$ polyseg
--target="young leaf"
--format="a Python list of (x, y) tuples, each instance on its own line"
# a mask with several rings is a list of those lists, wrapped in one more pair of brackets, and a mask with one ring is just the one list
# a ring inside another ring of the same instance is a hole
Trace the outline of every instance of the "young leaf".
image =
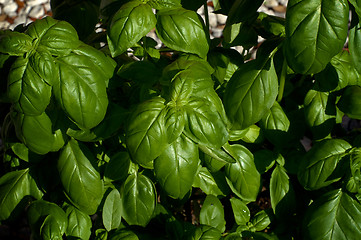
[(131, 116), (126, 131), (126, 143), (132, 159), (139, 164), (152, 169), (151, 162), (160, 155), (167, 146), (168, 141), (165, 126), (164, 111), (161, 111), (165, 108), (164, 99), (157, 97), (142, 103), (137, 107)]
[(33, 233), (37, 236), (37, 234), (41, 235), (43, 238), (46, 237), (48, 239), (53, 239), (55, 233), (56, 238), (61, 237), (66, 231), (68, 225), (68, 221), (67, 216), (63, 210), (57, 205), (53, 203), (42, 200), (38, 200), (31, 203), (27, 211), (28, 221)]
[(270, 192), (271, 202), (272, 208), (276, 216), (285, 217), (283, 216), (290, 215), (295, 209), (295, 205), (296, 201), (295, 194), (293, 188), (286, 171), (281, 165), (277, 165), (275, 169), (273, 170), (270, 181)]
[(137, 225), (145, 227), (151, 219), (156, 206), (156, 201), (157, 197), (154, 185), (151, 180), (147, 177), (138, 173), (136, 173), (129, 176), (122, 186), (121, 193), (121, 211), (123, 214), (122, 216), (129, 225)]
[(239, 69), (234, 73), (226, 88), (224, 103), (225, 109), (230, 120), (237, 128), (244, 129), (258, 122), (267, 112), (272, 106), (276, 99), (278, 92), (278, 83), (277, 76), (272, 59), (268, 59), (267, 61), (257, 59), (241, 65)]
[(239, 225), (246, 225), (250, 220), (250, 211), (246, 204), (241, 200), (237, 198), (231, 198), (230, 200), (232, 208), (236, 223)]
[(205, 58), (208, 52), (209, 48), (207, 37), (206, 33), (205, 33), (203, 21), (201, 21), (199, 16), (193, 11), (188, 10), (181, 8), (166, 10), (160, 10), (157, 14), (157, 18), (156, 31), (158, 36), (162, 41), (167, 46), (177, 51), (181, 51), (196, 54), (202, 58)]
[(122, 6), (113, 17), (110, 26), (107, 38), (108, 38), (109, 49), (113, 57), (115, 57), (125, 52), (128, 48), (132, 47), (153, 28), (155, 27), (156, 23), (156, 19), (151, 7), (147, 4), (142, 1), (134, 0), (136, 1), (131, 1), (123, 5)]
[(314, 201), (307, 210), (303, 224), (304, 236), (307, 239), (313, 239), (317, 240), (322, 239), (346, 239), (350, 238), (357, 239), (361, 238), (361, 203), (347, 193), (340, 189), (334, 190), (323, 195)]
[(32, 48), (32, 38), (30, 37), (26, 34), (12, 31), (8, 30), (1, 34), (0, 35), (0, 51), (1, 53), (5, 53), (14, 56), (21, 56), (25, 53), (29, 53)]
[(351, 145), (347, 142), (343, 140), (339, 139), (327, 139), (329, 140), (324, 140), (314, 145), (311, 149), (304, 157), (299, 167), (298, 174), (298, 178), (301, 184), (308, 190), (316, 190), (329, 185), (334, 182), (339, 180), (341, 176), (330, 177), (338, 165), (340, 161), (345, 155), (347, 150), (351, 148)]
[(265, 210), (261, 210), (263, 211), (259, 211), (251, 220), (251, 224), (253, 229), (250, 230), (252, 231), (261, 231), (263, 230), (270, 225), (271, 221), (271, 217), (269, 213)]
[(99, 205), (103, 195), (103, 184), (100, 178), (99, 172), (93, 167), (95, 163), (94, 157), (88, 148), (84, 145), (72, 139), (67, 144), (63, 149), (60, 154), (57, 166), (62, 184), (65, 192), (70, 201), (79, 209), (85, 213), (90, 215), (95, 213)]
[(225, 225), (226, 223), (224, 217), (224, 210), (222, 204), (218, 198), (213, 195), (207, 195), (207, 196), (202, 206), (200, 213), (200, 223), (206, 225), (213, 227), (217, 229), (221, 232), (225, 232)]
[(199, 158), (198, 150), (197, 145), (185, 136), (181, 135), (171, 144), (165, 150), (154, 162), (154, 171), (157, 179), (161, 186), (165, 191), (168, 195), (174, 198), (182, 199), (190, 190), (192, 186), (197, 170)]
[(72, 26), (72, 25), (64, 21), (59, 21), (54, 19), (50, 17), (46, 17), (30, 24), (25, 32), (34, 40), (33, 44), (39, 48), (45, 49), (51, 53), (51, 55), (60, 56), (64, 56), (68, 54), (80, 44), (76, 30)]
[(308, 74), (317, 73), (323, 70), (330, 61), (332, 57), (341, 51), (346, 39), (348, 31), (349, 8), (347, 0), (306, 0), (302, 1), (296, 0), (291, 0), (288, 4), (286, 16), (286, 40), (285, 51), (288, 65), (297, 73)]
[(73, 206), (72, 205), (68, 205), (65, 210), (68, 220), (68, 225), (67, 229), (65, 233), (68, 238), (70, 239), (72, 238), (89, 239), (91, 235), (92, 222), (90, 216), (79, 210)]
[(211, 102), (198, 98), (192, 98), (185, 107), (187, 115), (187, 118), (184, 131), (185, 135), (191, 139), (195, 142), (207, 146), (217, 148), (221, 148), (225, 144), (228, 139), (228, 131), (224, 122), (220, 115), (217, 111), (212, 108)]
[(113, 189), (109, 194), (105, 200), (102, 213), (103, 224), (107, 231), (111, 231), (112, 229), (116, 229), (120, 226), (121, 222), (121, 218), (122, 214), (121, 209), (121, 197), (119, 192), (117, 189)]
[(4, 175), (0, 178), (0, 221), (8, 219), (15, 209), (20, 206), (19, 204), (23, 199), (25, 197), (30, 195), (37, 199), (41, 198), (43, 194), (38, 188), (33, 178), (29, 173), (29, 168), (21, 170), (9, 172)]
[(104, 118), (108, 104), (108, 100), (106, 90), (106, 78), (101, 71), (100, 71), (91, 58), (86, 55), (80, 55), (73, 53), (55, 60), (58, 67), (59, 75), (59, 82), (54, 87), (54, 93), (57, 101), (68, 116), (72, 120), (81, 128), (90, 129), (98, 125)]
[(259, 190), (261, 182), (260, 174), (259, 174), (254, 163), (254, 159), (252, 153), (248, 149), (241, 145), (232, 145), (229, 150), (231, 155), (236, 159), (236, 163), (229, 163), (225, 166), (225, 170), (226, 178), (228, 184), (234, 193), (245, 202), (251, 202), (256, 200)]

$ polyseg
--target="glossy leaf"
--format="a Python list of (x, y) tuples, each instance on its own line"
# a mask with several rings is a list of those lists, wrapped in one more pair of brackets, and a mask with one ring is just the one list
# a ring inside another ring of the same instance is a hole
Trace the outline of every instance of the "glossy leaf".
[(256, 214), (251, 220), (252, 227), (251, 231), (261, 231), (268, 227), (269, 226), (271, 222), (271, 218), (269, 213), (267, 211), (263, 210), (256, 213)]
[(360, 101), (361, 93), (361, 87), (359, 86), (350, 86), (345, 89), (337, 105), (339, 109), (351, 118), (357, 119), (361, 119)]
[(128, 229), (117, 229), (109, 238), (109, 240), (139, 240), (138, 236), (132, 231)]
[(26, 34), (12, 31), (8, 30), (9, 31), (6, 31), (0, 35), (0, 51), (1, 53), (5, 53), (10, 55), (21, 56), (25, 53), (29, 52), (32, 48), (32, 38), (30, 37)]
[(197, 145), (184, 135), (181, 135), (171, 144), (165, 150), (154, 162), (154, 171), (157, 179), (159, 183), (168, 195), (172, 197), (181, 199), (191, 190), (193, 182), (194, 181), (198, 166), (198, 157), (199, 157)]
[(68, 225), (68, 221), (66, 213), (57, 205), (53, 203), (42, 200), (38, 200), (31, 203), (27, 211), (28, 221), (33, 233), (38, 233), (44, 239), (60, 239), (61, 237), (66, 231)]
[(208, 195), (203, 203), (200, 213), (200, 223), (206, 225), (211, 226), (218, 229), (221, 233), (225, 231), (225, 225), (226, 223), (224, 217), (224, 210), (222, 204), (218, 198), (213, 195)]
[[(360, 49), (361, 45), (361, 28), (360, 30), (361, 25), (359, 22), (359, 17), (352, 15), (351, 27), (349, 31), (349, 42), (348, 44), (351, 58), (354, 66), (359, 73), (361, 72), (361, 66), (360, 68), (361, 58), (361, 53)], [(354, 1), (358, 1), (360, 5), (360, 7), (354, 9), (358, 10), (359, 15), (361, 16), (361, 1), (357, 0), (352, 0)]]
[(212, 175), (208, 170), (207, 168), (199, 166), (198, 172), (195, 178), (193, 183), (193, 187), (197, 187), (201, 189), (202, 191), (208, 195), (221, 196), (225, 196), (225, 195), (220, 188), (219, 188), (217, 183)]
[(148, 3), (151, 7), (157, 9), (157, 10), (168, 9), (178, 8), (181, 7), (181, 0), (150, 0)]
[(241, 145), (233, 145), (229, 147), (232, 152), (229, 153), (236, 159), (236, 163), (228, 164), (225, 167), (225, 171), (227, 182), (230, 187), (235, 194), (245, 202), (251, 202), (256, 200), (259, 190), (261, 181), (259, 172), (257, 171), (252, 153), (248, 149)]
[(225, 94), (224, 103), (225, 109), (230, 120), (237, 128), (244, 129), (259, 121), (267, 112), (272, 106), (276, 99), (278, 92), (278, 82), (272, 58), (267, 61), (259, 60), (254, 60), (241, 65), (239, 69), (234, 73), (227, 86)]
[(132, 159), (139, 164), (152, 168), (151, 163), (154, 159), (160, 155), (167, 146), (167, 135), (165, 127), (163, 110), (165, 106), (164, 103), (164, 99), (158, 97), (149, 100), (139, 105), (135, 110), (129, 120), (129, 123), (127, 127), (126, 138), (126, 143)]
[(323, 70), (332, 57), (341, 51), (346, 39), (348, 30), (347, 28), (349, 11), (349, 7), (346, 0), (309, 0), (303, 1), (295, 0), (291, 0), (288, 4), (286, 16), (286, 46), (285, 51), (288, 64), (295, 72), (305, 74), (317, 73)]
[(349, 0), (349, 3), (351, 3), (355, 9), (356, 12), (358, 16), (361, 16), (361, 1), (359, 0)]
[(84, 145), (72, 139), (67, 144), (63, 149), (60, 154), (57, 166), (62, 184), (65, 192), (70, 201), (78, 208), (86, 214), (90, 215), (95, 213), (99, 205), (103, 195), (103, 184), (100, 178), (100, 175), (94, 166), (95, 160), (89, 149)]
[(15, 125), (15, 129), (18, 137), (30, 150), (38, 154), (45, 154), (52, 151), (58, 151), (64, 145), (64, 141), (63, 136), (60, 130), (53, 131), (53, 125), (48, 115), (45, 112), (40, 115), (36, 116), (32, 116), (26, 115), (19, 113), (13, 113), (13, 117)]
[(230, 200), (232, 208), (236, 223), (239, 225), (246, 225), (250, 220), (250, 211), (246, 204), (241, 200), (237, 198), (231, 198)]
[(351, 196), (340, 189), (328, 192), (314, 201), (307, 210), (303, 226), (304, 234), (305, 238), (318, 240), (319, 239), (345, 239), (352, 238), (357, 239), (361, 237), (361, 204)]
[(106, 199), (105, 200), (102, 213), (103, 224), (107, 231), (111, 231), (112, 229), (116, 229), (120, 226), (121, 222), (121, 214), (122, 216), (121, 207), (121, 197), (119, 192), (117, 189), (113, 189), (108, 195)]
[(65, 233), (68, 238), (72, 238), (89, 239), (91, 235), (92, 222), (90, 216), (79, 210), (73, 206), (72, 205), (68, 205), (65, 210), (68, 220), (68, 225), (67, 229)]
[(187, 119), (184, 131), (185, 135), (191, 139), (195, 142), (203, 145), (217, 148), (221, 148), (225, 143), (228, 139), (228, 132), (226, 126), (221, 117), (219, 113), (213, 109), (211, 103), (198, 98), (192, 98), (185, 107), (187, 115)]
[(165, 119), (165, 126), (167, 135), (168, 143), (172, 143), (174, 141), (180, 136), (184, 129), (186, 122), (186, 113), (184, 109), (185, 108), (174, 106), (176, 107), (170, 107), (166, 109), (166, 113), (164, 117)]
[(19, 203), (27, 196), (32, 196), (37, 199), (41, 198), (43, 194), (38, 188), (37, 184), (29, 173), (29, 169), (24, 169), (22, 170), (9, 172), (4, 175), (0, 178), (0, 220), (2, 221), (8, 219), (17, 207), (20, 207)]
[(147, 177), (140, 174), (136, 173), (129, 176), (122, 186), (121, 192), (121, 200), (122, 204), (121, 207), (122, 215), (126, 222), (130, 225), (137, 225), (145, 227), (151, 219), (156, 205), (156, 193), (154, 185), (151, 180)]
[(115, 57), (125, 52), (128, 48), (132, 47), (153, 28), (155, 27), (156, 23), (156, 19), (151, 7), (147, 4), (142, 1), (130, 1), (122, 6), (115, 14), (112, 19), (109, 30), (108, 35), (108, 39), (109, 49), (113, 57)]
[(64, 57), (57, 58), (56, 62), (57, 64), (60, 78), (58, 83), (54, 87), (55, 98), (67, 115), (72, 120), (81, 128), (90, 129), (98, 125), (104, 118), (108, 104), (108, 100), (106, 90), (106, 78), (93, 61), (92, 58), (86, 55), (70, 54)]
[(52, 88), (50, 84), (53, 83), (52, 79), (55, 71), (55, 65), (50, 54), (47, 52), (36, 52), (28, 58), (18, 57), (12, 66), (8, 78), (8, 97), (14, 104), (16, 111), (29, 115), (39, 115), (44, 112), (50, 101)]
[(29, 25), (25, 33), (27, 33), (34, 41), (34, 45), (47, 50), (53, 55), (58, 56), (64, 56), (68, 54), (80, 44), (76, 30), (68, 23), (64, 21), (59, 21), (54, 19), (50, 17), (46, 17), (33, 23)]
[(309, 152), (307, 152), (302, 161), (299, 167), (298, 174), (298, 178), (300, 182), (306, 189), (311, 190), (316, 190), (323, 187), (327, 186), (334, 182), (339, 180), (341, 176), (335, 176), (331, 177), (332, 173), (334, 172), (342, 158), (346, 155), (346, 151), (352, 147), (348, 142), (340, 139), (330, 139), (328, 140), (324, 140), (314, 145)]
[(158, 36), (162, 41), (165, 45), (175, 50), (189, 53), (193, 53), (203, 58), (205, 58), (208, 52), (209, 48), (207, 36), (204, 30), (204, 25), (197, 14), (193, 11), (188, 10), (181, 8), (166, 10), (160, 10), (157, 14), (157, 18), (156, 31)]

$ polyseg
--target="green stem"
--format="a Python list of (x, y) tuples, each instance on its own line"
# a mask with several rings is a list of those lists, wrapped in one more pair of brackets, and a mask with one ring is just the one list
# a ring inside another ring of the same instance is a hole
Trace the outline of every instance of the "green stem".
[(209, 31), (209, 16), (208, 11), (207, 0), (205, 0), (204, 7), (205, 19), (206, 23), (206, 27)]
[(286, 59), (284, 59), (281, 72), (280, 81), (279, 91), (277, 101), (280, 102), (282, 100), (284, 91), (285, 83), (287, 72), (287, 63)]

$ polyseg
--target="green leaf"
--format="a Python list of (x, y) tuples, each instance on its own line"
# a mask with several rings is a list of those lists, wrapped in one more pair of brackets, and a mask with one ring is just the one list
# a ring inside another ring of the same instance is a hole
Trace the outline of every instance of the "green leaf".
[(11, 67), (8, 78), (8, 96), (11, 102), (15, 104), (14, 109), (19, 112), (29, 115), (39, 115), (44, 112), (50, 101), (52, 88), (50, 84), (53, 84), (54, 75), (56, 76), (55, 64), (51, 56), (48, 52), (42, 51), (44, 52), (36, 52), (29, 57), (28, 58), (18, 57)]
[(263, 210), (256, 213), (256, 214), (251, 220), (251, 225), (253, 229), (250, 230), (252, 231), (261, 231), (268, 227), (269, 226), (271, 222), (271, 218), (269, 213), (265, 210)]
[(32, 116), (26, 115), (19, 113), (14, 112), (12, 118), (13, 116), (15, 127), (16, 133), (19, 139), (32, 151), (38, 154), (44, 155), (45, 154), (52, 151), (54, 152), (59, 150), (64, 145), (64, 141), (63, 136), (60, 130), (53, 131), (53, 125), (50, 118), (45, 112), (40, 115), (36, 116)]
[(67, 229), (65, 233), (66, 235), (69, 239), (74, 238), (85, 239), (89, 239), (91, 235), (92, 222), (90, 216), (71, 205), (68, 205), (65, 210), (68, 220), (68, 225)]
[(269, 171), (274, 165), (278, 156), (273, 152), (267, 149), (263, 149), (253, 153), (254, 157), (255, 164), (258, 171), (258, 172), (262, 174)]
[(217, 183), (212, 175), (208, 170), (207, 168), (199, 166), (197, 175), (196, 175), (193, 183), (193, 187), (199, 188), (205, 193), (208, 195), (221, 196), (225, 196), (225, 194), (219, 187)]
[(95, 162), (94, 156), (86, 146), (72, 139), (67, 144), (63, 149), (60, 154), (57, 166), (62, 184), (65, 192), (70, 201), (78, 208), (86, 214), (90, 215), (95, 213), (102, 199), (103, 193), (103, 184), (100, 178), (100, 175), (94, 166)]
[(129, 176), (122, 186), (121, 192), (121, 199), (122, 201), (121, 210), (123, 214), (122, 216), (129, 225), (137, 225), (145, 227), (151, 219), (156, 206), (156, 201), (157, 197), (154, 185), (151, 180), (147, 177), (138, 173), (136, 173)]
[[(236, 160), (225, 151), (221, 148), (215, 148), (209, 147), (199, 144), (198, 145), (199, 149), (204, 153), (212, 159), (209, 160), (209, 164), (215, 166), (213, 167), (219, 168), (218, 170), (223, 167), (226, 163), (234, 163), (235, 161)], [(215, 161), (218, 163), (211, 163)], [(216, 165), (218, 166), (220, 167), (216, 167)]]
[(200, 213), (200, 223), (203, 224), (213, 227), (217, 229), (221, 232), (225, 232), (225, 225), (226, 223), (224, 217), (224, 211), (223, 206), (219, 199), (216, 196), (212, 195), (208, 195), (203, 203)]
[(361, 16), (361, 1), (359, 0), (349, 0), (349, 3), (351, 3), (355, 9), (356, 12), (358, 16)]
[(338, 103), (337, 102), (337, 107), (343, 112), (351, 118), (356, 119), (361, 119), (361, 112), (360, 107), (361, 101), (360, 103), (361, 95), (361, 87), (359, 86), (348, 86), (343, 93)]
[(174, 141), (180, 136), (184, 129), (186, 122), (186, 113), (184, 109), (185, 108), (174, 106), (176, 107), (168, 107), (165, 109), (166, 113), (164, 117), (165, 122), (165, 126), (167, 135), (168, 143), (172, 143)]
[(139, 240), (138, 236), (132, 231), (128, 229), (118, 229), (110, 236), (109, 240)]
[(102, 71), (98, 71), (99, 67), (94, 63), (93, 58), (86, 55), (78, 55), (74, 53), (61, 57), (56, 59), (60, 78), (58, 83), (54, 87), (54, 93), (57, 101), (68, 116), (72, 120), (81, 128), (90, 129), (98, 125), (104, 118), (108, 104), (108, 100), (106, 90), (106, 81), (107, 79)]
[(231, 24), (236, 23), (243, 22), (249, 20), (256, 15), (257, 15), (257, 11), (258, 9), (262, 4), (264, 0), (255, 0), (257, 1), (249, 0), (236, 0), (230, 9), (227, 20), (227, 23)]
[(291, 0), (288, 4), (286, 16), (286, 40), (285, 51), (288, 64), (295, 72), (305, 74), (317, 73), (323, 70), (330, 61), (332, 57), (341, 51), (346, 39), (348, 31), (349, 8), (347, 0), (306, 0), (302, 1), (296, 0)]
[(66, 231), (68, 225), (68, 221), (66, 213), (57, 205), (53, 203), (42, 200), (38, 200), (31, 203), (27, 211), (28, 221), (32, 231), (37, 237), (38, 233), (43, 239), (61, 239), (62, 236)]
[(277, 165), (275, 169), (273, 170), (270, 181), (270, 193), (271, 203), (273, 211), (277, 216), (284, 217), (291, 215), (295, 209), (296, 199), (295, 194), (293, 188), (286, 171), (281, 165)]
[(228, 47), (229, 46), (242, 46), (246, 49), (250, 49), (253, 46), (257, 45), (258, 41), (258, 37), (257, 33), (252, 26), (246, 23), (245, 23), (239, 22), (241, 23), (235, 23), (231, 24), (227, 22), (223, 32), (224, 40)]
[(194, 73), (195, 72), (190, 69), (185, 70), (181, 71), (177, 74), (176, 74), (172, 81), (170, 88), (170, 98), (176, 105), (177, 106), (181, 106), (186, 104), (193, 91), (194, 77)]
[(25, 53), (29, 53), (32, 48), (32, 38), (28, 36), (29, 35), (23, 33), (15, 32), (9, 30), (2, 33), (0, 35), (0, 51), (1, 53), (5, 53), (14, 56), (21, 56)]
[(258, 122), (267, 112), (271, 108), (275, 101), (278, 93), (278, 81), (272, 58), (266, 61), (257, 59), (241, 65), (239, 69), (235, 72), (227, 85), (224, 100), (224, 104), (227, 115), (233, 124), (240, 129), (244, 129)]
[(106, 164), (104, 174), (104, 179), (107, 181), (118, 181), (122, 182), (123, 181), (127, 178), (129, 170), (130, 164), (130, 157), (128, 153), (126, 152), (118, 152), (111, 156), (109, 162)]
[(182, 199), (191, 189), (197, 171), (199, 159), (198, 149), (197, 145), (184, 135), (181, 135), (171, 144), (165, 150), (154, 162), (154, 169), (155, 175), (162, 188), (163, 188), (168, 195), (174, 198)]
[(167, 146), (167, 133), (165, 127), (165, 122), (163, 109), (165, 108), (164, 99), (157, 97), (144, 102), (137, 106), (137, 107), (131, 116), (126, 131), (126, 143), (132, 159), (140, 165), (152, 168), (152, 161), (160, 155)]
[(33, 40), (33, 45), (37, 46), (38, 48), (42, 48), (48, 51), (53, 55), (58, 56), (64, 56), (70, 53), (74, 49), (79, 46), (80, 42), (76, 31), (70, 24), (64, 21), (57, 21), (50, 17), (47, 17), (40, 20), (35, 21), (29, 25), (25, 33), (27, 33)]
[(225, 166), (225, 170), (226, 178), (228, 184), (234, 193), (245, 202), (251, 202), (256, 200), (259, 191), (261, 180), (259, 172), (257, 171), (252, 153), (245, 147), (241, 145), (232, 145), (229, 150), (231, 155), (236, 159), (236, 163), (228, 164)]
[(250, 211), (246, 204), (241, 200), (233, 197), (233, 198), (230, 199), (231, 204), (235, 220), (238, 226), (239, 225), (246, 225), (250, 220)]
[(103, 224), (107, 231), (111, 231), (112, 229), (116, 229), (120, 226), (121, 222), (121, 218), (122, 214), (121, 209), (121, 197), (119, 192), (117, 189), (113, 189), (109, 194), (105, 200), (102, 213)]
[(298, 172), (298, 178), (301, 184), (308, 190), (316, 190), (329, 185), (334, 182), (339, 180), (341, 176), (331, 176), (335, 170), (342, 158), (346, 155), (346, 151), (350, 149), (351, 145), (345, 141), (340, 139), (327, 139), (329, 140), (324, 140), (314, 145), (309, 152), (307, 152), (300, 164)]
[(131, 1), (123, 5), (116, 13), (113, 17), (111, 21), (107, 38), (108, 38), (109, 49), (113, 57), (115, 57), (125, 52), (128, 48), (132, 47), (153, 28), (155, 27), (156, 23), (156, 19), (151, 7), (147, 4), (142, 1), (138, 1), (134, 0), (136, 1)]
[(191, 139), (195, 142), (203, 145), (216, 148), (220, 148), (227, 142), (228, 138), (228, 131), (224, 122), (222, 118), (218, 112), (213, 108), (211, 102), (197, 98), (192, 98), (185, 107), (187, 115), (187, 119), (184, 131), (185, 135)]
[[(349, 40), (348, 44), (350, 55), (353, 65), (359, 73), (361, 73), (361, 69), (360, 65), (361, 61), (361, 53), (360, 49), (361, 45), (361, 25), (359, 22), (359, 18), (355, 16), (354, 17), (354, 12), (352, 12), (353, 14), (352, 16), (351, 27), (349, 31)], [(359, 1), (360, 7), (354, 9), (358, 10), (359, 15), (361, 16), (361, 1), (357, 0), (355, 1)]]
[(358, 193), (361, 189), (361, 149), (359, 148), (354, 148), (351, 150), (350, 157), (350, 167), (351, 173), (348, 181), (346, 185), (346, 189), (352, 193)]
[(37, 199), (41, 198), (43, 194), (38, 188), (36, 183), (32, 177), (29, 173), (29, 168), (26, 169), (9, 172), (4, 175), (0, 178), (0, 221), (8, 219), (17, 209), (22, 207), (21, 201), (27, 196), (32, 196)]
[(157, 17), (156, 32), (158, 36), (162, 41), (165, 45), (177, 51), (181, 51), (196, 54), (202, 58), (205, 58), (209, 50), (209, 46), (206, 33), (205, 33), (203, 21), (201, 21), (200, 17), (193, 11), (188, 10), (181, 8), (166, 10), (161, 10), (157, 13)]
[(307, 94), (304, 100), (304, 107), (306, 123), (311, 127), (311, 130), (315, 139), (321, 139), (327, 136), (331, 131), (336, 122), (336, 104), (335, 106), (336, 99), (331, 95), (327, 92), (322, 92), (311, 89)]
[(307, 210), (303, 225), (303, 229), (305, 238), (318, 240), (319, 239), (333, 240), (334, 239), (357, 239), (361, 238), (361, 207), (360, 202), (356, 200), (351, 196), (339, 189), (327, 193), (314, 201)]
[(181, 7), (181, 0), (149, 0), (148, 3), (151, 7), (157, 9), (157, 10), (168, 9), (172, 9)]

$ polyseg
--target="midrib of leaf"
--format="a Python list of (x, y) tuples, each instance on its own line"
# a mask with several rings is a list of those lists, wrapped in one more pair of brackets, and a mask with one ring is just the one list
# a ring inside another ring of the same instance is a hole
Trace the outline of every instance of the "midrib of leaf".
[[(2, 200), (0, 205), (4, 205), (5, 200), (7, 199), (9, 194), (11, 193), (9, 192), (13, 192), (16, 186), (21, 180), (29, 171), (29, 168), (25, 169), (23, 174), (20, 175), (13, 183), (10, 187), (9, 189)], [(29, 191), (25, 193), (25, 195), (29, 194), (30, 191)], [(19, 170), (19, 171), (23, 171), (24, 170)], [(28, 190), (30, 190), (29, 188)]]

